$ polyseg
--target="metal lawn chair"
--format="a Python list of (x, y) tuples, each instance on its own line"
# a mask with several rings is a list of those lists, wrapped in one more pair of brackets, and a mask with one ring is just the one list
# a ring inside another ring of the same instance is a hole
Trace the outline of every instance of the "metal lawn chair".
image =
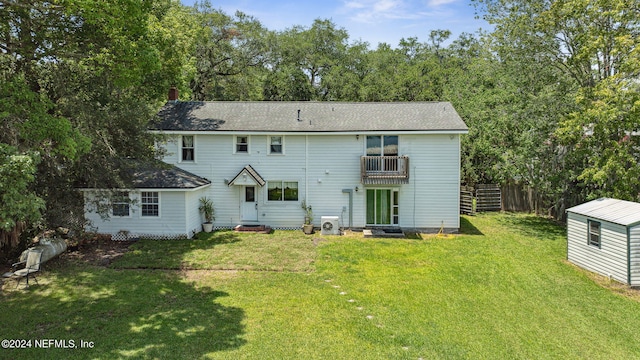
[[(26, 279), (26, 284), (25, 288), (29, 286), (29, 277), (33, 278), (39, 286), (37, 279), (34, 275), (40, 270), (42, 254), (43, 250), (39, 249), (33, 249), (28, 251), (26, 260), (16, 263), (12, 265), (12, 273), (9, 273), (9, 277), (17, 280), (16, 289), (19, 285), (20, 281), (24, 278)], [(24, 264), (24, 268), (17, 270), (14, 269), (23, 264)]]

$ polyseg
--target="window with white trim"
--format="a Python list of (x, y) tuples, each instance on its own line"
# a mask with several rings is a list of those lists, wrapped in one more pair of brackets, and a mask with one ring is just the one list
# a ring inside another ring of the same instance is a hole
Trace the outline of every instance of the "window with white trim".
[(270, 154), (283, 154), (284, 152), (283, 136), (270, 136), (269, 153)]
[(118, 217), (126, 217), (130, 216), (130, 201), (128, 192), (117, 192), (112, 198), (112, 215)]
[(268, 197), (268, 201), (298, 201), (298, 181), (267, 181)]
[(600, 222), (592, 221), (593, 220), (588, 220), (588, 245), (593, 246), (600, 248), (601, 246), (601, 226)]
[(159, 217), (159, 192), (141, 192), (141, 216), (146, 217)]
[(194, 136), (192, 135), (186, 135), (182, 136), (182, 158), (181, 156), (182, 161), (194, 161), (195, 159), (195, 149)]
[(234, 152), (237, 153), (248, 153), (249, 151), (249, 137), (247, 136), (236, 136), (235, 139), (235, 147)]

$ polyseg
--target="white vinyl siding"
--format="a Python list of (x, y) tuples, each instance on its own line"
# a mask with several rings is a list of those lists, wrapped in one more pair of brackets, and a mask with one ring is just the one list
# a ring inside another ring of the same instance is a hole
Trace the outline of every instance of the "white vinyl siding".
[[(581, 267), (605, 276), (610, 276), (620, 282), (627, 283), (627, 265), (628, 261), (627, 254), (627, 234), (626, 227), (597, 219), (591, 219), (585, 216), (569, 212), (567, 222), (568, 245), (567, 254), (568, 260)], [(590, 245), (588, 241), (589, 237), (589, 220), (600, 223), (600, 247)]]
[[(186, 230), (188, 234), (193, 235), (198, 232), (202, 231), (202, 224), (204, 220), (201, 215), (199, 208), (199, 199), (207, 194), (207, 188), (196, 191), (190, 191), (185, 193), (185, 197), (184, 201), (185, 205), (185, 212)], [(214, 207), (217, 212), (218, 208), (217, 205), (214, 201)]]
[(401, 136), (399, 140), (400, 155), (408, 155), (410, 164), (410, 183), (401, 187), (400, 196), (401, 212), (400, 223), (401, 227), (412, 227), (438, 229), (442, 226), (446, 228), (459, 228), (460, 159), (459, 144), (459, 135), (415, 135), (411, 136)]
[[(116, 234), (121, 231), (127, 231), (134, 235), (142, 237), (149, 236), (156, 237), (190, 237), (189, 231), (187, 230), (185, 220), (185, 192), (178, 191), (164, 192), (159, 196), (159, 205), (162, 210), (162, 217), (150, 217), (141, 215), (140, 197), (141, 193), (132, 191), (129, 196), (136, 202), (130, 206), (131, 216), (127, 217), (114, 217), (104, 220), (94, 212), (87, 212), (86, 217), (91, 223), (98, 233), (111, 234)], [(85, 193), (86, 198), (92, 198), (91, 193)]]
[[(363, 227), (366, 223), (366, 189), (377, 187), (372, 185), (363, 185), (360, 181), (360, 158), (366, 151), (366, 134), (328, 135), (286, 135), (286, 150), (283, 156), (269, 156), (270, 138), (281, 134), (245, 135), (249, 142), (248, 153), (243, 156), (230, 155), (230, 148), (235, 150), (238, 134), (199, 134), (197, 138), (197, 151), (198, 163), (177, 163), (174, 157), (167, 157), (165, 161), (173, 163), (186, 170), (212, 181), (212, 185), (204, 190), (204, 195), (214, 199), (216, 211), (215, 227), (232, 227), (242, 223), (241, 214), (242, 186), (226, 186), (246, 165), (251, 165), (266, 180), (280, 180), (298, 183), (298, 201), (268, 201), (268, 185), (262, 186), (256, 185), (256, 195), (258, 210), (258, 223), (278, 227), (300, 227), (304, 219), (304, 211), (299, 207), (303, 199), (313, 207), (314, 225), (319, 226), (322, 216), (339, 216), (341, 226), (349, 226), (349, 190), (353, 195), (353, 227)], [(420, 135), (398, 135), (398, 154), (408, 156), (410, 161), (409, 184), (387, 185), (398, 189), (398, 220), (401, 227), (438, 229), (443, 225), (447, 228), (459, 228), (459, 178), (460, 174), (459, 145), (459, 135), (424, 134)], [(166, 217), (163, 197), (162, 202), (162, 218)]]

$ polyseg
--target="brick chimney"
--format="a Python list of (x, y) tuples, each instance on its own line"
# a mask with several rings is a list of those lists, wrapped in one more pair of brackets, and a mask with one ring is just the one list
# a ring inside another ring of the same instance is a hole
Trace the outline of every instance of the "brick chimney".
[(171, 87), (169, 90), (168, 97), (168, 101), (173, 102), (179, 101), (178, 100), (178, 91), (176, 87)]

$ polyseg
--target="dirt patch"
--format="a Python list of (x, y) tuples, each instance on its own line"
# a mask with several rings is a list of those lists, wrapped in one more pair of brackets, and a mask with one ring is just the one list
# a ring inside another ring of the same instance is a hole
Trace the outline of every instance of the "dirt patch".
[(68, 260), (84, 262), (91, 265), (98, 266), (109, 266), (111, 262), (125, 254), (129, 250), (129, 246), (135, 242), (129, 241), (113, 241), (107, 238), (97, 237), (73, 246), (69, 246), (68, 251), (60, 255), (61, 260)]

